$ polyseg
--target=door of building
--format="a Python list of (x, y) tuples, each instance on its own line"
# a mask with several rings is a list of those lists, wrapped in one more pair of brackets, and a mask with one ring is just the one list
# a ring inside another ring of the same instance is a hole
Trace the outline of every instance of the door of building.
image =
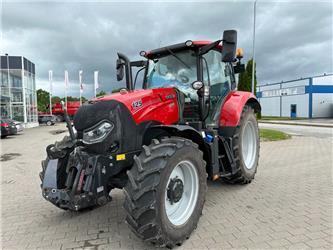
[(291, 104), (290, 109), (290, 117), (292, 118), (296, 118), (297, 116), (297, 105), (295, 104)]

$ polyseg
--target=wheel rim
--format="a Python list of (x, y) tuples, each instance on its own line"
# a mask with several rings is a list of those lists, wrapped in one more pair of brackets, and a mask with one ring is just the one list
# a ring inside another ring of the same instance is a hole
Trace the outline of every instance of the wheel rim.
[(243, 130), (242, 139), (242, 154), (244, 163), (247, 169), (251, 169), (253, 168), (256, 156), (257, 142), (255, 128), (254, 124), (250, 121), (248, 121), (245, 126)]
[[(197, 202), (199, 190), (199, 183), (197, 171), (194, 165), (189, 161), (183, 161), (178, 163), (171, 173), (166, 187), (165, 196), (165, 206), (166, 214), (170, 222), (174, 225), (178, 226), (186, 223), (192, 214), (195, 208)], [(175, 182), (176, 179), (178, 183), (183, 182), (183, 189), (181, 197), (178, 201), (174, 202), (170, 199), (170, 194), (168, 197), (168, 186), (170, 189), (170, 183)]]

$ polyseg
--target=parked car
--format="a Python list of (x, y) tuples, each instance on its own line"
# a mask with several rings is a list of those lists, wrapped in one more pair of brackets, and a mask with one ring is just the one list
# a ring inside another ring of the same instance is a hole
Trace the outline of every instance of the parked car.
[(40, 115), (39, 114), (38, 119), (39, 124), (45, 124), (49, 126), (54, 125), (56, 120), (55, 116), (51, 115)]
[(24, 130), (24, 126), (22, 122), (16, 121), (12, 121), (15, 123), (17, 130), (17, 132), (22, 132)]
[(9, 119), (1, 119), (1, 138), (4, 138), (8, 136), (8, 135), (12, 135), (17, 134), (17, 129), (15, 124), (13, 120)]

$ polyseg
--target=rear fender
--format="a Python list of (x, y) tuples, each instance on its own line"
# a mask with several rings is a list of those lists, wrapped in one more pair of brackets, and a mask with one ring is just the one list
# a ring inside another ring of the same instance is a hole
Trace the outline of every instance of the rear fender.
[(235, 91), (231, 91), (227, 96), (221, 110), (219, 124), (220, 127), (236, 127), (239, 123), (242, 111), (245, 105), (248, 105), (252, 107), (257, 114), (261, 111), (261, 107), (260, 104), (256, 98), (251, 92)]

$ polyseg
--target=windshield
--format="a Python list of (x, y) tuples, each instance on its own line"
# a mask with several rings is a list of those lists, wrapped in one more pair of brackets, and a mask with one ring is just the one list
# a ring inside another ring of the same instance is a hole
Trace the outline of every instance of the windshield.
[(176, 87), (192, 100), (197, 100), (198, 96), (196, 92), (192, 87), (192, 83), (197, 79), (197, 58), (195, 52), (191, 50), (186, 50), (179, 52), (175, 52), (174, 55), (170, 54), (166, 56), (157, 59), (149, 60), (148, 70), (146, 79), (148, 88), (172, 87)]

